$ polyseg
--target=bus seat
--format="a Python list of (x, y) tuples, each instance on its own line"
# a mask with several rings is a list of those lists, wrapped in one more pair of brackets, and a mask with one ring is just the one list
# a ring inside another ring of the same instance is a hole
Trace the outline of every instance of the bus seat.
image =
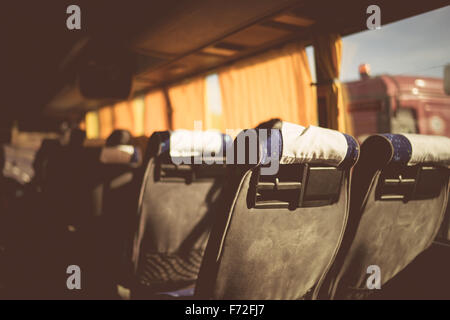
[[(109, 144), (103, 147), (97, 160), (99, 175), (98, 183), (92, 187), (93, 211), (94, 215), (90, 235), (95, 250), (91, 250), (92, 269), (93, 278), (91, 282), (92, 294), (102, 298), (116, 295), (117, 283), (129, 288), (131, 273), (130, 260), (132, 241), (140, 184), (138, 173), (140, 171), (141, 155), (140, 149), (131, 145), (113, 145)], [(119, 132), (114, 130), (113, 134)]]
[(132, 134), (127, 130), (121, 129), (116, 129), (109, 135), (105, 142), (105, 145), (109, 147), (113, 146), (126, 145), (131, 145), (132, 138)]
[[(348, 228), (336, 260), (319, 293), (319, 298), (351, 299), (374, 298), (381, 296), (383, 291), (377, 290), (375, 278), (368, 279), (375, 269), (368, 270), (369, 266), (379, 267), (381, 288), (431, 245), (437, 234), (443, 219), (448, 201), (449, 187), (450, 139), (445, 137), (410, 134), (382, 134), (368, 137), (362, 145), (360, 159), (354, 169), (352, 185), (350, 214)], [(367, 286), (369, 280), (371, 285)]]
[(51, 160), (58, 152), (61, 148), (60, 140), (56, 139), (44, 139), (42, 142), (40, 147), (35, 156), (33, 163), (34, 174), (33, 181), (39, 191), (42, 191), (46, 187), (47, 179), (48, 165)]
[[(136, 284), (132, 291), (133, 298), (155, 298), (154, 294), (188, 288), (195, 283), (215, 211), (216, 201), (221, 190), (225, 171), (224, 151), (231, 142), (231, 137), (217, 132), (177, 130), (170, 132), (156, 132), (151, 136), (147, 149), (148, 161), (142, 183), (138, 208), (139, 221), (134, 244), (133, 257), (136, 279)], [(214, 164), (202, 164), (200, 160), (207, 161), (213, 160)]]
[(42, 226), (36, 226), (42, 249), (53, 253), (45, 263), (46, 277), (50, 279), (48, 289), (50, 297), (72, 296), (77, 293), (67, 291), (64, 283), (56, 274), (65, 275), (59, 271), (66, 269), (69, 264), (77, 264), (85, 271), (82, 295), (97, 298), (114, 297), (117, 281), (125, 279), (123, 270), (126, 250), (130, 251), (132, 233), (138, 197), (139, 185), (136, 181), (134, 171), (141, 163), (141, 153), (132, 146), (116, 145), (104, 147), (84, 147), (81, 137), (66, 146), (55, 149), (51, 157), (48, 157), (46, 180), (44, 191), (45, 201), (41, 201), (42, 210), (47, 216), (42, 218)]
[[(43, 194), (44, 200), (40, 209), (42, 223), (35, 226), (41, 242), (40, 247), (48, 258), (43, 260), (45, 273), (41, 277), (46, 284), (45, 289), (50, 297), (55, 297), (59, 298), (76, 294), (75, 291), (67, 291), (65, 284), (65, 274), (60, 270), (66, 270), (69, 265), (76, 264), (83, 268), (86, 264), (86, 248), (91, 248), (93, 244), (86, 240), (86, 233), (90, 228), (92, 217), (95, 213), (95, 199), (92, 195), (92, 191), (99, 182), (100, 178), (98, 163), (101, 148), (85, 148), (80, 144), (61, 147), (53, 157), (49, 158), (47, 169), (47, 182)], [(84, 290), (78, 294), (84, 294), (88, 292)]]
[[(258, 137), (258, 160), (256, 164), (251, 163), (251, 153), (255, 151), (250, 140), (245, 145), (246, 163), (229, 165), (229, 183), (225, 186), (223, 207), (216, 219), (207, 247), (196, 287), (195, 297), (201, 299), (301, 299), (308, 298), (331, 264), (340, 244), (348, 216), (350, 185), (350, 170), (358, 158), (359, 146), (354, 138), (336, 131), (312, 126), (305, 128), (301, 126), (283, 122), (280, 129), (275, 127), (264, 135), (259, 134), (264, 128), (249, 130), (240, 133), (234, 143), (236, 155), (241, 149), (239, 138), (251, 137), (253, 131)], [(267, 156), (280, 163), (278, 172), (268, 174), (262, 171), (268, 165)]]

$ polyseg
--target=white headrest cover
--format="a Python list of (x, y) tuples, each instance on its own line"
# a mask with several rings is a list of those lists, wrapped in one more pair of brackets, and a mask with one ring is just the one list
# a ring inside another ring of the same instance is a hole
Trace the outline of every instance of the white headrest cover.
[(100, 156), (100, 160), (102, 163), (119, 164), (125, 164), (130, 163), (135, 152), (134, 146), (128, 145), (120, 145), (118, 146), (108, 147), (104, 147), (101, 152)]
[(202, 155), (202, 153), (212, 154), (213, 152), (217, 155), (223, 151), (223, 135), (218, 131), (213, 130), (205, 131), (174, 130), (176, 131), (171, 132), (170, 139), (170, 157), (197, 157)]
[(333, 130), (313, 126), (305, 127), (287, 122), (283, 122), (282, 128), (283, 146), (282, 155), (280, 161), (281, 164), (303, 163), (319, 163), (337, 166), (345, 159), (347, 153), (348, 147), (347, 141), (344, 135), (340, 132)]
[(450, 138), (442, 136), (436, 136), (416, 134), (401, 134), (404, 136), (411, 142), (412, 151), (411, 158), (407, 165), (413, 165), (421, 163), (436, 163), (448, 166), (450, 163)]

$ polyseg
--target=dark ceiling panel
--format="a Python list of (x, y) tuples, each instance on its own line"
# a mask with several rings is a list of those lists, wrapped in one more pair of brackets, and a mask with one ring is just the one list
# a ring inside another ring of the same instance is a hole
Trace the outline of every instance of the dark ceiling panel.
[(1, 19), (2, 39), (2, 52), (6, 55), (1, 73), (2, 78), (2, 103), (0, 107), (2, 112), (2, 117), (17, 119), (23, 117), (34, 117), (41, 112), (43, 107), (60, 87), (57, 79), (61, 71), (60, 66), (75, 44), (85, 36), (85, 31), (71, 32), (66, 27), (66, 7), (70, 4), (67, 0), (55, 1), (28, 1), (19, 0), (3, 2), (1, 9), (3, 14)]
[(152, 24), (152, 29), (143, 32), (135, 41), (135, 48), (141, 52), (156, 50), (157, 51), (170, 54), (184, 54), (197, 49), (253, 23), (261, 19), (300, 2), (299, 0), (229, 0), (225, 1), (221, 0), (211, 0), (205, 1), (191, 0), (184, 3), (177, 4), (173, 9), (175, 11), (163, 19), (159, 19)]
[(259, 25), (254, 25), (227, 37), (223, 41), (228, 43), (247, 46), (252, 47), (263, 45), (263, 44), (288, 35), (290, 31)]
[(205, 48), (201, 50), (201, 52), (227, 57), (235, 55), (238, 51), (234, 49), (222, 48), (215, 46), (210, 46)]
[(178, 60), (174, 63), (157, 69), (155, 70), (151, 70), (138, 76), (139, 81), (148, 81), (162, 84), (172, 79), (178, 78), (184, 74), (193, 72), (201, 70), (205, 68), (212, 67), (220, 64), (224, 62), (224, 57), (217, 55), (198, 53), (192, 54)]
[(296, 26), (299, 27), (307, 27), (311, 25), (315, 22), (313, 19), (311, 19), (297, 15), (298, 16), (291, 14), (282, 14), (273, 18), (272, 20), (278, 22)]

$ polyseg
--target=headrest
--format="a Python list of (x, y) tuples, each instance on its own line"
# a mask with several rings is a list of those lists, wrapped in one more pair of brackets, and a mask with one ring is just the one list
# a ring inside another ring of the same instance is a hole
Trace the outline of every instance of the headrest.
[(138, 148), (130, 145), (118, 145), (120, 146), (107, 147), (109, 146), (103, 147), (100, 156), (100, 162), (104, 163), (113, 164), (138, 164), (141, 160), (141, 156)]
[(450, 138), (442, 136), (436, 136), (416, 134), (381, 134), (391, 143), (393, 150), (393, 155), (390, 161), (393, 162), (404, 163), (408, 165), (413, 165), (425, 163), (438, 164), (446, 166), (450, 165)]
[(109, 147), (121, 145), (130, 145), (132, 137), (131, 133), (128, 130), (116, 129), (109, 136), (106, 140), (105, 145)]
[(348, 168), (354, 165), (359, 156), (359, 146), (356, 140), (350, 136), (334, 130), (322, 128), (314, 126), (305, 127), (287, 122), (283, 122), (281, 129), (272, 129), (266, 140), (260, 141), (260, 155), (262, 159), (262, 164), (269, 157), (275, 158), (271, 152), (276, 152), (277, 146), (273, 146), (274, 142), (278, 144), (279, 155), (279, 164), (308, 163), (314, 163), (335, 166), (335, 167)]
[(227, 147), (228, 147), (232, 144), (232, 140), (230, 136), (214, 130), (202, 131), (193, 131), (180, 129), (180, 130), (161, 132), (156, 133), (162, 137), (161, 142), (161, 154), (166, 153), (172, 158), (205, 157), (211, 156), (215, 157), (220, 155), (224, 158)]
[(68, 144), (70, 146), (77, 146), (81, 147), (82, 146), (84, 141), (86, 138), (86, 132), (83, 130), (77, 128), (70, 130), (70, 136)]
[(351, 136), (334, 130), (313, 126), (305, 127), (286, 122), (283, 122), (281, 131), (283, 140), (283, 145), (282, 154), (280, 160), (280, 164), (301, 163), (319, 163), (339, 167), (352, 167), (357, 160), (359, 155), (359, 146), (356, 140)]

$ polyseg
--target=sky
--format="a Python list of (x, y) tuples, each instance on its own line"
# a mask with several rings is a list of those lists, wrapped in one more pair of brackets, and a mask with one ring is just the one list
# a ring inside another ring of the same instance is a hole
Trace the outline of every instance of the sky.
[(343, 53), (341, 71), (341, 81), (358, 80), (358, 65), (362, 63), (369, 63), (371, 67), (371, 74), (375, 75), (387, 73), (395, 75), (415, 75), (439, 77), (443, 77), (443, 65), (450, 63), (450, 5), (446, 7), (386, 25), (383, 25), (383, 12), (381, 8), (381, 28), (377, 30), (369, 30), (343, 37)]
[[(359, 79), (358, 66), (363, 63), (370, 64), (372, 75), (388, 74), (397, 75), (415, 75), (437, 77), (443, 78), (443, 65), (450, 63), (450, 5), (442, 8), (383, 26), (383, 12), (381, 8), (381, 28), (377, 30), (369, 30), (343, 37), (341, 74), (340, 81), (350, 81)], [(315, 82), (314, 55), (313, 47), (309, 46), (306, 50), (313, 79)]]

